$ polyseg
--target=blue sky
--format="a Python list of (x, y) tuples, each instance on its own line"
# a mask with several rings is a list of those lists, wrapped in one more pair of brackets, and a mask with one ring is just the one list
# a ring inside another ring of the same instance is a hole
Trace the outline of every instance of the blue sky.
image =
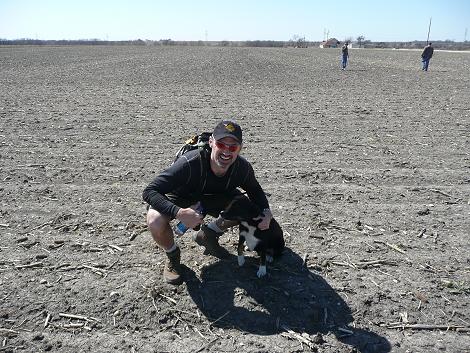
[(80, 39), (125, 40), (142, 39), (157, 40), (162, 39), (187, 40), (288, 40), (297, 35), (312, 41), (324, 40), (326, 30), (330, 36), (342, 40), (362, 35), (373, 41), (399, 41), (426, 40), (429, 22), (432, 16), (430, 40), (445, 40), (464, 41), (467, 28), (466, 40), (470, 40), (470, 0), (393, 0), (386, 2), (374, 0), (332, 0), (328, 1), (304, 0), (174, 0), (168, 1), (154, 0), (0, 0), (0, 38), (11, 39), (25, 38), (40, 39)]

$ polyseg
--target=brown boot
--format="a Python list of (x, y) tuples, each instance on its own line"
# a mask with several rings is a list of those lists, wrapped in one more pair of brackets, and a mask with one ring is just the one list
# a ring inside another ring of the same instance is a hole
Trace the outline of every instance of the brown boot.
[(204, 254), (208, 254), (216, 257), (221, 259), (229, 257), (229, 252), (218, 243), (218, 239), (221, 234), (218, 233), (211, 229), (206, 225), (202, 225), (200, 231), (192, 237), (193, 239), (198, 245), (206, 247), (205, 248)]
[(165, 265), (163, 275), (165, 282), (171, 284), (178, 285), (182, 283), (182, 270), (180, 262), (180, 250), (178, 246), (175, 250), (169, 253), (167, 252), (168, 259)]

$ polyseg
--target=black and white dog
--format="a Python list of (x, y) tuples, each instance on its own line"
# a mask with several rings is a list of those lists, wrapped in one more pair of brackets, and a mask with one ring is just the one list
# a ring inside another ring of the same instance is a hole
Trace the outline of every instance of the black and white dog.
[(240, 221), (239, 231), (238, 252), (238, 262), (239, 266), (243, 266), (245, 262), (244, 253), (244, 249), (245, 241), (248, 248), (252, 251), (256, 251), (260, 257), (260, 265), (256, 275), (260, 278), (266, 275), (266, 261), (272, 262), (274, 257), (280, 256), (285, 246), (283, 232), (277, 221), (273, 218), (270, 223), (269, 229), (265, 230), (261, 230), (257, 227), (261, 220), (253, 220), (262, 215), (261, 210), (245, 196), (238, 196), (220, 214), (225, 220)]

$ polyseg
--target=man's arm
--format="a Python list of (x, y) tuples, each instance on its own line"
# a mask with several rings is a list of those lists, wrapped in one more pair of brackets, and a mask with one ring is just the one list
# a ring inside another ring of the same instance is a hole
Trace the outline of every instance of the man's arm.
[(272, 213), (269, 207), (269, 203), (265, 193), (255, 176), (255, 174), (251, 164), (247, 163), (248, 173), (242, 186), (243, 189), (247, 191), (247, 194), (251, 201), (258, 205), (262, 211), (262, 216), (255, 219), (261, 219), (261, 221), (258, 225), (258, 229), (264, 230), (268, 229), (271, 219), (273, 218)]
[(143, 199), (156, 210), (160, 213), (168, 216), (172, 218), (176, 218), (180, 207), (171, 202), (165, 195), (174, 191), (179, 187), (188, 183), (191, 169), (191, 166), (186, 158), (183, 157), (179, 159), (172, 165), (157, 176), (143, 191)]
[(160, 190), (160, 186), (162, 182), (160, 174), (144, 189), (142, 196), (144, 201), (151, 205), (153, 209), (157, 210), (160, 214), (166, 215), (172, 218), (175, 218), (180, 208), (174, 204), (166, 198)]

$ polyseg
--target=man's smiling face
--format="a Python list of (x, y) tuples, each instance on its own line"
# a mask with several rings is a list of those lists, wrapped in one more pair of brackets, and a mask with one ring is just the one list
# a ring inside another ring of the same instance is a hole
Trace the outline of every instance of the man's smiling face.
[(212, 147), (211, 158), (211, 168), (215, 175), (221, 176), (225, 174), (229, 168), (235, 161), (239, 154), (241, 147), (237, 140), (231, 137), (226, 137), (216, 140), (211, 136), (209, 142), (211, 149)]

